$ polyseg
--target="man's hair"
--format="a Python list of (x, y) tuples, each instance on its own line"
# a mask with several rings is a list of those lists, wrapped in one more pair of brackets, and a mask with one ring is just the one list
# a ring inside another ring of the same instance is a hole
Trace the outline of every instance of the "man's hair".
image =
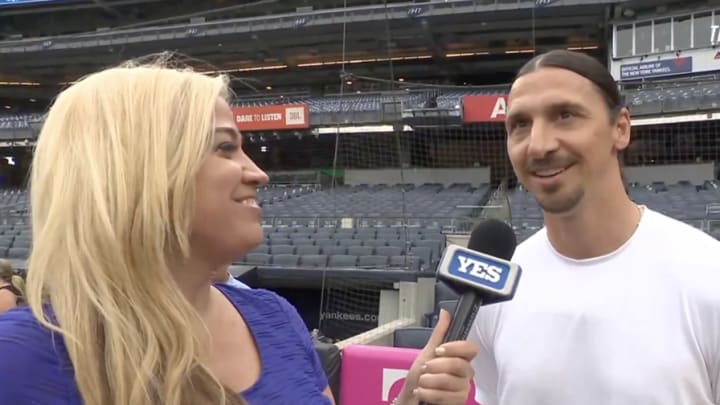
[[(575, 73), (587, 79), (596, 87), (603, 99), (608, 110), (610, 121), (615, 122), (618, 112), (626, 106), (623, 98), (614, 79), (606, 67), (596, 59), (586, 54), (582, 53), (564, 50), (553, 50), (543, 54), (537, 55), (520, 68), (516, 76), (515, 80), (525, 75), (546, 67), (564, 69)], [(618, 162), (622, 181), (625, 186), (626, 193), (629, 193), (626, 180), (623, 171), (623, 160), (621, 151), (618, 155)]]
[(584, 77), (594, 84), (599, 91), (604, 100), (610, 114), (611, 119), (615, 119), (616, 115), (624, 105), (624, 101), (621, 95), (614, 79), (606, 67), (601, 64), (598, 60), (586, 54), (564, 50), (555, 50), (536, 56), (526, 63), (517, 73), (516, 79), (545, 67), (551, 67), (558, 68), (570, 71)]

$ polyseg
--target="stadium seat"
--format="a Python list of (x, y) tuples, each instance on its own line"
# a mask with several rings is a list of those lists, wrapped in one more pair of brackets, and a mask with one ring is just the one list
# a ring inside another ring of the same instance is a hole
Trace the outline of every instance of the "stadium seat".
[(322, 254), (329, 256), (340, 255), (346, 255), (347, 253), (347, 248), (343, 246), (322, 246), (321, 250)]
[(388, 246), (381, 246), (376, 248), (375, 247), (375, 252), (377, 255), (392, 256), (398, 256), (402, 255), (403, 249), (399, 248), (400, 247)]
[(328, 259), (326, 255), (314, 254), (308, 254), (300, 256), (300, 265), (303, 267), (322, 268), (326, 267), (328, 263)]
[(389, 264), (389, 257), (385, 256), (373, 255), (363, 255), (358, 258), (358, 267), (371, 268), (387, 268)]
[(314, 245), (315, 241), (311, 239), (307, 238), (303, 238), (301, 239), (292, 239), (292, 242), (294, 246), (301, 246)]
[(390, 266), (394, 268), (401, 268), (406, 269), (410, 271), (421, 271), (421, 261), (419, 257), (413, 256), (398, 255), (390, 257)]
[(347, 252), (348, 255), (363, 256), (373, 255), (375, 249), (373, 247), (365, 246), (349, 246)]
[(295, 267), (299, 265), (300, 256), (293, 254), (273, 254), (271, 263), (275, 266), (282, 266)]
[(340, 380), (342, 359), (341, 352), (335, 344), (318, 341), (317, 339), (313, 339), (313, 343), (316, 353), (317, 353), (328, 381), (328, 384), (333, 394), (334, 398), (339, 399), (340, 397)]
[(421, 268), (426, 271), (431, 270), (433, 264), (432, 255), (432, 251), (429, 247), (424, 247), (414, 246), (416, 247), (411, 247), (409, 253), (414, 256), (420, 257), (421, 261)]
[(246, 257), (246, 262), (249, 264), (262, 265), (266, 265), (270, 263), (271, 259), (271, 255), (266, 253), (249, 253)]
[[(347, 247), (358, 246), (362, 246), (363, 242), (362, 240), (356, 239), (337, 239), (338, 245)], [(349, 235), (335, 235), (337, 236), (341, 236), (344, 238), (348, 236)]]
[(333, 255), (329, 257), (328, 266), (334, 268), (338, 268), (357, 267), (357, 256), (345, 255)]
[(321, 253), (321, 249), (320, 246), (310, 245), (304, 245), (300, 246), (297, 246), (296, 250), (296, 254), (301, 255), (316, 255)]
[(8, 250), (7, 255), (9, 258), (18, 259), (24, 259), (28, 257), (29, 255), (29, 249), (25, 247), (13, 247)]
[(437, 282), (435, 285), (435, 306), (437, 307), (441, 301), (447, 301), (456, 300), (459, 298), (458, 294), (449, 287), (443, 282)]
[(272, 245), (270, 248), (270, 253), (274, 255), (289, 254), (295, 254), (296, 247), (291, 245)]
[(425, 327), (407, 327), (398, 329), (393, 332), (393, 346), (400, 348), (407, 348), (422, 349), (427, 343), (432, 333), (433, 328)]
[(438, 301), (437, 308), (436, 307), (438, 314), (440, 309), (443, 309), (447, 311), (452, 315), (455, 311), (458, 301), (456, 300), (441, 300), (443, 301)]
[(383, 247), (387, 246), (387, 242), (383, 239), (368, 239), (364, 240), (363, 246), (367, 246), (376, 248), (379, 247)]

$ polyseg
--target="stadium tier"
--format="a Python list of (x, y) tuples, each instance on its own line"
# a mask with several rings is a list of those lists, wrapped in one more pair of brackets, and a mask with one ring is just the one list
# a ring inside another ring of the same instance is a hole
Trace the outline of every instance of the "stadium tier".
[[(460, 109), (462, 105), (462, 98), (466, 96), (495, 95), (504, 95), (509, 90), (508, 86), (492, 86), (485, 88), (426, 91), (414, 91), (403, 94), (382, 95), (378, 94), (352, 94), (321, 97), (301, 97), (249, 99), (238, 99), (232, 104), (237, 107), (255, 107), (301, 103), (307, 104), (310, 114), (318, 114), (348, 112), (382, 112), (384, 103), (400, 102), (404, 109), (420, 109), (432, 106), (441, 109)], [(710, 111), (720, 107), (720, 84), (705, 79), (704, 81), (676, 83), (668, 82), (642, 89), (629, 89), (624, 91), (624, 95), (633, 115), (639, 116), (666, 113), (687, 113), (697, 111)], [(44, 115), (37, 113), (30, 114), (0, 114), (0, 129), (18, 129), (29, 128), (32, 123), (42, 121)]]

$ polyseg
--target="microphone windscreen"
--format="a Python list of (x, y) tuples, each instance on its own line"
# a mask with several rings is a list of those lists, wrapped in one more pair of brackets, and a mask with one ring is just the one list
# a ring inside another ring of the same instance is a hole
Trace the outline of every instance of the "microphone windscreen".
[(478, 224), (471, 233), (467, 248), (475, 251), (509, 261), (511, 260), (517, 245), (517, 241), (515, 233), (511, 227), (506, 223), (502, 221), (494, 219), (489, 219)]

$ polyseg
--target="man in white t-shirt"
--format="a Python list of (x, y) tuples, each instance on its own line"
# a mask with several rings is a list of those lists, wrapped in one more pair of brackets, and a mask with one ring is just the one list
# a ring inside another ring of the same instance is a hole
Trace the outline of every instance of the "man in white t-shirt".
[(213, 276), (213, 282), (218, 283), (222, 283), (236, 288), (243, 289), (249, 289), (250, 287), (233, 277), (229, 270), (229, 265), (227, 266), (223, 266), (216, 271)]
[(544, 213), (545, 227), (518, 247), (512, 260), (524, 269), (514, 300), (481, 308), (468, 339), (479, 344), (479, 353), (473, 362), (478, 403), (490, 405), (720, 405), (720, 243), (699, 230), (632, 202), (625, 191), (618, 155), (630, 142), (630, 116), (607, 69), (587, 55), (565, 51), (555, 51), (536, 57), (522, 68), (509, 93), (506, 125), (508, 153), (518, 179), (536, 199)]

